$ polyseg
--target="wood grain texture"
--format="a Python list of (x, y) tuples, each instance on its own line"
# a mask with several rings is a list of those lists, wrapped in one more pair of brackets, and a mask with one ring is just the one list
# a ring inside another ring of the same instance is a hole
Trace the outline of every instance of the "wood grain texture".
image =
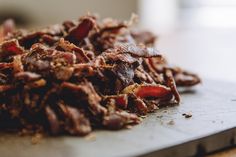
[[(145, 118), (141, 124), (134, 127), (135, 128), (118, 131), (96, 131), (92, 138), (70, 137), (66, 136), (60, 137), (51, 137), (43, 138), (39, 144), (33, 145), (31, 143), (30, 137), (20, 137), (16, 135), (4, 134), (0, 135), (0, 147), (1, 157), (15, 157), (17, 153), (17, 157), (27, 157), (31, 156), (38, 157), (42, 156), (77, 157), (92, 157), (97, 156), (101, 157), (124, 156), (145, 156), (150, 157), (155, 156), (178, 157), (198, 155), (200, 156), (205, 153), (210, 152), (230, 146), (235, 145), (236, 133), (236, 100), (236, 85), (228, 83), (213, 81), (203, 81), (203, 84), (193, 91), (183, 92), (181, 104), (177, 106), (168, 107), (161, 109)], [(185, 118), (182, 114), (185, 113), (191, 113), (193, 117)]]

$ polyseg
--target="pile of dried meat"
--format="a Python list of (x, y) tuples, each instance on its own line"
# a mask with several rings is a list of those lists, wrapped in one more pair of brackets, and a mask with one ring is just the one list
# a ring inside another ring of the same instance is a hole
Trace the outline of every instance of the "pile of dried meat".
[(153, 111), (164, 105), (176, 103), (180, 103), (180, 97), (176, 87), (177, 86), (189, 87), (197, 84), (201, 81), (198, 76), (176, 67), (169, 66), (167, 62), (155, 48), (153, 48), (155, 37), (152, 33), (145, 31), (133, 31), (130, 27), (130, 23), (107, 19), (101, 22), (95, 17), (91, 15), (82, 16), (78, 21), (66, 21), (60, 25), (54, 25), (41, 30), (34, 31), (24, 30), (15, 30), (14, 25), (12, 21), (7, 21), (0, 27), (0, 130), (7, 130), (20, 131), (28, 133), (45, 132), (54, 135), (62, 134), (81, 135), (86, 135), (96, 128), (113, 129), (120, 129), (132, 125), (140, 123), (140, 116)]

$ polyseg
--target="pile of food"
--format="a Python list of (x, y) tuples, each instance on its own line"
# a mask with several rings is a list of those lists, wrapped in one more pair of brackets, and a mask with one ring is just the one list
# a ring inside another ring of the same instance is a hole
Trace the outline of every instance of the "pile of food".
[(34, 31), (24, 30), (16, 30), (11, 22), (7, 22), (2, 25), (0, 29), (0, 130), (10, 131), (20, 131), (26, 133), (33, 133), (42, 132), (54, 135), (66, 134), (75, 135), (85, 135), (98, 128), (107, 129), (121, 129), (141, 122), (140, 116), (145, 115), (163, 106), (170, 104), (179, 104), (180, 98), (176, 86), (189, 87), (197, 84), (201, 81), (198, 76), (176, 67), (170, 66), (157, 50), (153, 46), (155, 41), (155, 37), (152, 33), (145, 31), (135, 31), (131, 29), (130, 22), (124, 22), (108, 19), (99, 22), (96, 17), (91, 15), (82, 16), (78, 21), (66, 21), (60, 25), (54, 25), (41, 30)]

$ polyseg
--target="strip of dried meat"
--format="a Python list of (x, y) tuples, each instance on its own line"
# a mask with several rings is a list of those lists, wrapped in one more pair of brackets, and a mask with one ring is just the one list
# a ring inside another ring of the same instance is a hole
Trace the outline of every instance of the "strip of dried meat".
[(181, 86), (186, 87), (186, 86), (190, 87), (200, 83), (201, 81), (199, 77), (197, 75), (184, 71), (185, 72), (181, 72), (174, 75), (176, 76), (174, 76), (177, 86)]
[(58, 43), (58, 47), (59, 49), (63, 49), (64, 51), (71, 52), (76, 56), (76, 63), (85, 63), (90, 61), (89, 57), (86, 55), (84, 50), (78, 47), (72, 43), (71, 43), (67, 41), (66, 42), (63, 38), (61, 39), (60, 39)]
[(122, 128), (126, 126), (126, 125), (130, 125), (137, 124), (141, 121), (140, 120), (137, 115), (128, 113), (126, 112), (118, 112), (117, 110), (117, 112), (109, 114), (109, 115), (104, 117), (103, 121), (103, 125), (107, 128), (113, 130), (121, 129)]
[(140, 43), (145, 45), (152, 46), (153, 46), (156, 40), (156, 36), (152, 33), (148, 31), (139, 31), (135, 30), (131, 32), (132, 37), (135, 39), (136, 43), (140, 44)]
[(14, 89), (14, 86), (5, 84), (6, 85), (0, 85), (0, 92), (2, 93), (6, 91), (8, 91)]
[[(101, 52), (106, 50), (110, 48), (114, 48), (115, 43), (122, 41), (127, 41), (127, 37), (130, 37), (123, 34), (125, 32), (122, 32), (123, 28), (127, 28), (127, 25), (122, 22), (111, 20), (107, 19), (109, 20), (105, 20), (105, 22), (98, 28), (97, 32), (93, 33), (89, 38), (93, 46), (93, 47), (97, 54), (100, 54)], [(100, 53), (98, 52), (99, 50), (100, 52)]]
[(17, 40), (13, 39), (15, 40), (11, 40), (3, 42), (0, 47), (0, 59), (6, 58), (10, 56), (16, 55), (24, 53), (24, 51), (22, 47), (21, 48)]
[(148, 47), (144, 47), (138, 46), (134, 44), (130, 43), (121, 43), (116, 45), (116, 48), (118, 52), (123, 52), (123, 53), (125, 52), (130, 53), (130, 54), (135, 56), (148, 58), (151, 57), (156, 57), (161, 56), (159, 52), (160, 51), (158, 51), (154, 48)]
[(126, 94), (120, 94), (118, 95), (112, 95), (106, 96), (103, 98), (105, 102), (106, 101), (110, 101), (108, 100), (113, 99), (115, 101), (115, 105), (120, 108), (125, 109), (127, 108), (128, 104), (128, 95)]
[(84, 114), (77, 109), (73, 107), (65, 105), (66, 104), (60, 103), (59, 102), (59, 106), (62, 112), (62, 113), (65, 117), (65, 121), (64, 126), (65, 124), (65, 130), (67, 130), (70, 134), (75, 135), (84, 135), (88, 134), (91, 130), (90, 122), (89, 121), (84, 115)]
[(6, 36), (11, 33), (14, 32), (15, 28), (15, 23), (13, 19), (8, 19), (4, 21), (2, 25), (3, 36)]
[(54, 134), (54, 135), (59, 133), (60, 129), (60, 124), (58, 123), (60, 123), (54, 111), (48, 106), (45, 107), (45, 111), (49, 124), (51, 133)]
[(93, 17), (87, 16), (88, 17), (83, 17), (78, 25), (71, 29), (68, 34), (65, 38), (67, 40), (68, 40), (73, 43), (77, 45), (78, 44), (86, 37), (87, 37), (89, 33), (93, 28), (94, 26), (95, 28), (95, 21)]
[(67, 82), (63, 82), (61, 86), (67, 92), (71, 92), (71, 94), (75, 94), (75, 98), (74, 99), (77, 97), (81, 99), (79, 100), (83, 100), (88, 103), (88, 107), (91, 112), (95, 115), (104, 114), (106, 113), (106, 109), (102, 106), (100, 104), (101, 98), (96, 92), (93, 87), (91, 83), (87, 82), (82, 83), (79, 85), (74, 84)]
[(136, 96), (141, 98), (154, 97), (159, 98), (167, 96), (171, 94), (171, 89), (163, 85), (159, 85), (145, 84), (140, 84), (142, 85), (136, 84), (132, 84), (134, 85), (127, 86), (122, 92), (122, 93), (126, 94), (130, 93), (131, 94), (137, 95)]
[(130, 106), (131, 110), (134, 110), (132, 111), (141, 115), (146, 115), (148, 112), (148, 108), (144, 101), (140, 98), (136, 97), (131, 97), (131, 102)]
[(171, 70), (167, 69), (165, 71), (166, 83), (169, 88), (170, 86), (171, 91), (172, 89), (173, 95), (175, 96), (175, 100), (177, 101), (178, 104), (180, 101), (180, 96), (177, 90), (176, 84), (175, 83), (174, 78), (172, 74)]

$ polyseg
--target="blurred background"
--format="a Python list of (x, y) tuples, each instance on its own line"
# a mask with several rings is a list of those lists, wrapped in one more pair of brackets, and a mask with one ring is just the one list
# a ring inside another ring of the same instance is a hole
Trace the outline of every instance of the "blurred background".
[(138, 27), (145, 29), (149, 29), (158, 35), (158, 41), (156, 45), (159, 50), (168, 58), (169, 62), (180, 66), (197, 73), (204, 78), (210, 78), (236, 82), (236, 72), (233, 71), (236, 66), (236, 19), (236, 0), (118, 0), (101, 0), (97, 1), (93, 0), (42, 0), (38, 1), (26, 0), (19, 0), (15, 1), (7, 0), (0, 0), (0, 22), (10, 17), (14, 18), (17, 24), (21, 27), (39, 27), (62, 22), (67, 19), (76, 19), (87, 12), (98, 13), (102, 18), (107, 17), (117, 18), (122, 20), (130, 18), (131, 13), (137, 13), (140, 18)]

